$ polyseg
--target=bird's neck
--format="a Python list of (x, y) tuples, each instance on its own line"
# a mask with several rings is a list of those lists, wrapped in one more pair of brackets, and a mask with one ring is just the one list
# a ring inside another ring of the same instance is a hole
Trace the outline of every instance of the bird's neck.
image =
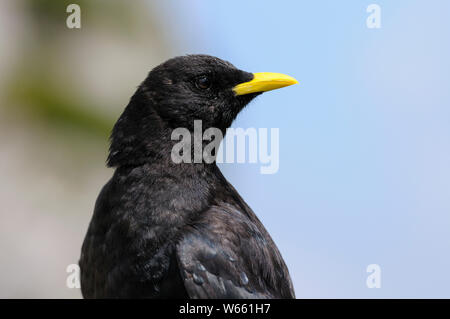
[[(220, 191), (216, 188), (221, 174), (215, 164), (176, 164), (169, 162), (153, 162), (134, 167), (126, 166), (118, 167), (113, 178), (115, 184), (119, 186), (114, 189), (126, 190), (126, 198), (131, 199), (126, 203), (127, 209), (122, 210), (137, 220), (142, 220), (153, 228), (164, 230), (165, 234), (159, 234), (162, 239), (173, 235), (190, 220), (196, 219), (199, 214), (207, 209), (214, 202), (216, 195)], [(123, 193), (112, 196), (116, 198), (124, 198)], [(145, 210), (140, 209), (144, 202)]]
[[(157, 113), (148, 98), (144, 96), (142, 92), (138, 90), (115, 125), (112, 132), (110, 150), (107, 163), (109, 167), (136, 166), (147, 164), (163, 163), (178, 170), (181, 166), (183, 170), (195, 170), (202, 166), (190, 164), (205, 164), (204, 167), (209, 167), (208, 163), (215, 164), (215, 153), (208, 152), (208, 156), (204, 157), (203, 151), (207, 144), (211, 145), (211, 140), (203, 140), (203, 133), (208, 127), (198, 129), (195, 125), (189, 128), (175, 128)], [(219, 137), (215, 136), (214, 144), (217, 150), (224, 132)]]

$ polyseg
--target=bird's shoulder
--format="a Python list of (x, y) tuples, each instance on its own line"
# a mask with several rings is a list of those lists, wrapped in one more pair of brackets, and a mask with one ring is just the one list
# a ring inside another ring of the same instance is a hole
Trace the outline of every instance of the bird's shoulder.
[(195, 298), (294, 298), (294, 293), (287, 268), (276, 246), (267, 232), (249, 207), (238, 202), (218, 202), (210, 207), (198, 220), (187, 226), (176, 248), (178, 263), (185, 287), (190, 297)]

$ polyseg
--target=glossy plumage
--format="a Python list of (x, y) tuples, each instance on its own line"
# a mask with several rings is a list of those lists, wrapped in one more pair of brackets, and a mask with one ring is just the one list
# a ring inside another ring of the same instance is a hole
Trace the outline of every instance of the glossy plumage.
[[(203, 120), (203, 128), (216, 127), (225, 132), (241, 109), (258, 94), (235, 96), (232, 91), (233, 86), (252, 79), (252, 74), (238, 70), (227, 62), (206, 55), (194, 55), (172, 59), (154, 69), (138, 89), (113, 129), (108, 165), (115, 168), (114, 176), (103, 188), (97, 200), (93, 216), (83, 244), (80, 260), (82, 293), (85, 298), (295, 298), (287, 268), (275, 244), (254, 213), (223, 176), (215, 163), (174, 163), (169, 155), (175, 142), (170, 139), (173, 128), (185, 127), (191, 130), (195, 119)], [(208, 89), (196, 86), (196, 78), (206, 74), (211, 82)]]

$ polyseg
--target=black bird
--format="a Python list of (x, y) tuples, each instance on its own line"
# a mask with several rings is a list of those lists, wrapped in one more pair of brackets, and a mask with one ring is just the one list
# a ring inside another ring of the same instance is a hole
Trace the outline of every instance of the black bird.
[(215, 163), (175, 163), (171, 157), (172, 146), (179, 141), (171, 140), (171, 134), (175, 128), (184, 127), (192, 132), (195, 120), (202, 120), (203, 128), (216, 127), (224, 133), (241, 110), (256, 96), (262, 92), (297, 83), (292, 77), (275, 73), (250, 73), (239, 70), (231, 64), (215, 57), (204, 55), (189, 55), (171, 59), (153, 69), (134, 94), (112, 131), (108, 166), (115, 168), (114, 175), (100, 192), (82, 248), (80, 260), (82, 293), (84, 298), (296, 298), (288, 270), (276, 246), (261, 222), (233, 187), (223, 176)]

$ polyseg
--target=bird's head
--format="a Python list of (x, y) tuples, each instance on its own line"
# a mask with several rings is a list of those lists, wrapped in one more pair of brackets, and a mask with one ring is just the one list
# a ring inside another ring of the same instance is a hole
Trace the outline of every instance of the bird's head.
[(214, 127), (224, 131), (228, 128), (241, 110), (255, 97), (263, 92), (283, 87), (297, 83), (295, 79), (287, 75), (276, 73), (250, 73), (238, 69), (230, 63), (215, 57), (206, 55), (189, 55), (173, 58), (154, 68), (138, 89), (113, 129), (110, 155), (108, 161), (110, 166), (120, 165), (126, 157), (135, 159), (148, 157), (148, 153), (156, 152), (150, 148), (151, 140), (162, 139), (163, 133), (180, 127), (193, 131), (195, 120), (201, 120), (203, 129)]

